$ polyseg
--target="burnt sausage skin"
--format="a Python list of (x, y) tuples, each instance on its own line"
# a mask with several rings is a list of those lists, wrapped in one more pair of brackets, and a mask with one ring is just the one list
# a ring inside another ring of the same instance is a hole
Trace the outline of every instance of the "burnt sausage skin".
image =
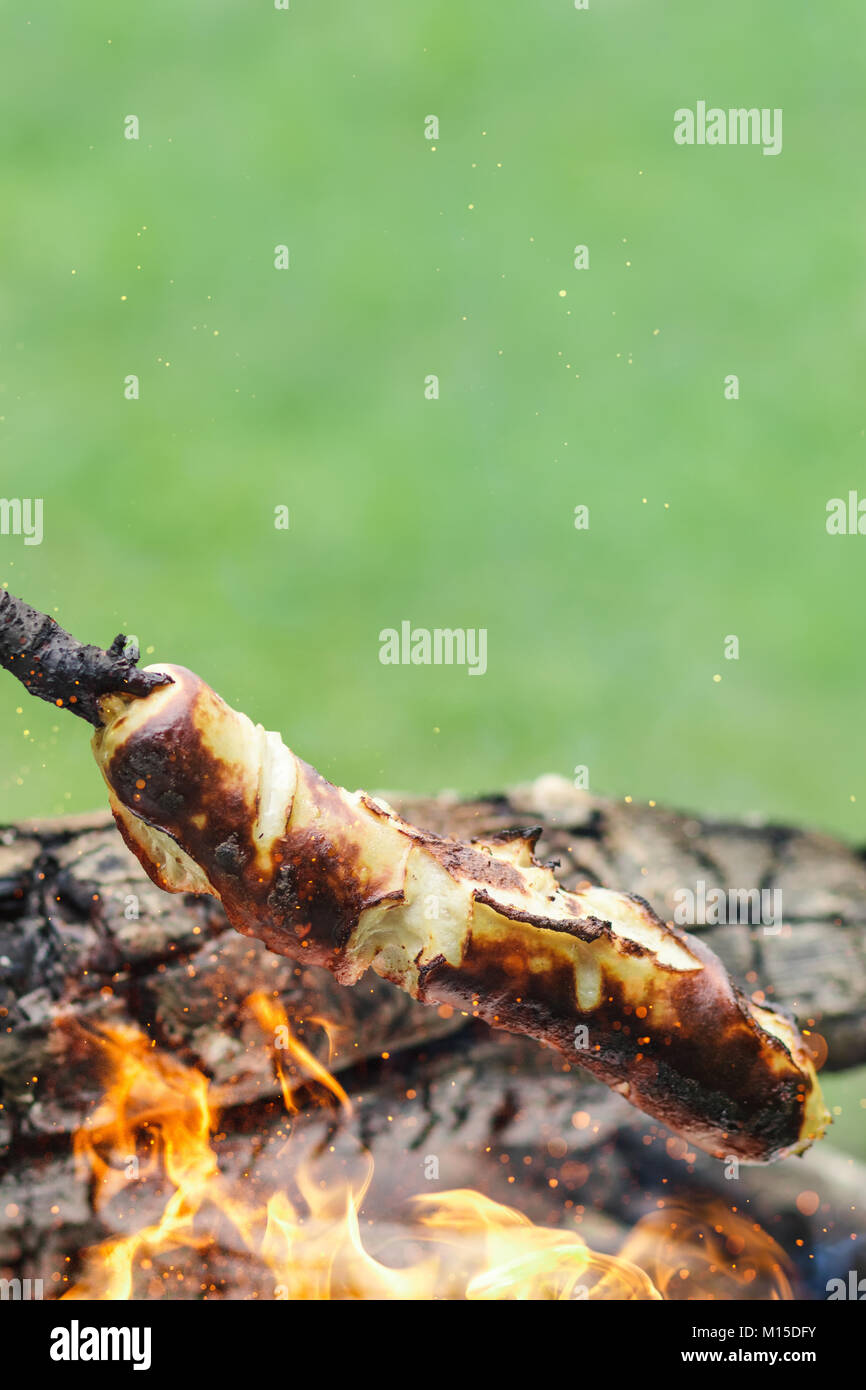
[(747, 998), (733, 985), (719, 959), (699, 941), (660, 919), (642, 899), (599, 887), (568, 893), (533, 855), (536, 832), (465, 843), (412, 827), (379, 799), (333, 786), (287, 748), (280, 738), (231, 708), (200, 677), (180, 666), (159, 666), (172, 679), (143, 698), (105, 695), (93, 746), (120, 832), (154, 882), (168, 891), (210, 893), (220, 899), (233, 926), (281, 954), (328, 968), (341, 983), (354, 984), (370, 968), (425, 1003), (454, 1005), (492, 1025), (548, 1043), (694, 1144), (715, 1155), (759, 1163), (801, 1151), (822, 1134), (829, 1120), (809, 1053), (790, 1019)]

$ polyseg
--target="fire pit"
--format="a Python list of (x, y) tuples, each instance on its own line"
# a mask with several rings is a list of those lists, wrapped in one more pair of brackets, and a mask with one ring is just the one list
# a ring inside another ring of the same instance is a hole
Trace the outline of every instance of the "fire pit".
[[(326, 971), (297, 965), (230, 931), (220, 907), (209, 898), (168, 898), (150, 883), (105, 816), (9, 827), (0, 842), (0, 961), (4, 1034), (0, 1037), (2, 1276), (51, 1298), (236, 1299), (312, 1298), (827, 1299), (839, 1281), (864, 1273), (863, 1167), (824, 1140), (804, 1157), (732, 1171), (644, 1115), (555, 1053), (523, 1038), (498, 1035), (456, 1010), (422, 1008), (382, 980), (343, 990)], [(794, 1011), (826, 1070), (854, 1066), (866, 1052), (862, 1012), (865, 872), (860, 856), (832, 840), (791, 830), (706, 824), (656, 808), (605, 802), (548, 777), (508, 796), (477, 802), (399, 800), (401, 814), (442, 833), (483, 835), (534, 822), (543, 826), (539, 852), (559, 859), (564, 884), (583, 878), (638, 890), (669, 912), (677, 887), (742, 883), (759, 868), (765, 886), (784, 889), (783, 941), (742, 925), (699, 926), (739, 983)]]

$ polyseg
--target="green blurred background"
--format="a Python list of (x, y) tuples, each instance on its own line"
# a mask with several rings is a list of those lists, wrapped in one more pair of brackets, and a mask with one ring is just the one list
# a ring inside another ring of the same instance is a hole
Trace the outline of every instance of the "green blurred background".
[[(593, 790), (738, 817), (753, 812), (866, 840), (862, 737), (864, 537), (826, 535), (826, 500), (866, 486), (864, 466), (864, 8), (860, 0), (817, 5), (596, 0), (582, 13), (569, 0), (312, 3), (107, 4), (86, 0), (63, 11), (23, 3), (3, 16), (2, 399), (2, 495), (44, 498), (44, 544), (0, 536), (0, 580), (88, 640), (107, 643), (119, 629), (137, 633), (150, 658), (186, 663), (332, 778), (353, 787), (478, 792), (585, 763)], [(32, 701), (0, 681), (0, 820), (91, 808), (104, 800), (83, 727)], [(712, 105), (784, 108), (784, 152), (674, 145), (673, 111), (701, 99)], [(488, 671), (380, 665), (378, 632), (408, 619), (417, 626), (488, 628)], [(590, 270), (573, 269), (574, 245), (590, 246)], [(590, 530), (574, 530), (575, 505), (590, 506)], [(723, 397), (726, 374), (740, 375), (740, 400)], [(290, 246), (290, 270), (274, 269), (274, 247)], [(140, 400), (124, 399), (126, 375), (140, 376)], [(290, 507), (291, 529), (274, 529), (276, 505)], [(126, 115), (139, 116), (140, 140), (123, 138)], [(728, 633), (739, 637), (740, 661), (723, 658)], [(426, 375), (439, 375), (440, 399), (424, 399)], [(441, 122), (437, 141), (423, 138), (429, 114)]]

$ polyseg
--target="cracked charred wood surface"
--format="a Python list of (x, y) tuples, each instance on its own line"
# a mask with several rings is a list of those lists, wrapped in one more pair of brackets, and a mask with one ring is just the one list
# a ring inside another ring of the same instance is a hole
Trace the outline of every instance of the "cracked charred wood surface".
[[(220, 905), (210, 898), (174, 897), (155, 888), (125, 847), (107, 815), (27, 823), (0, 832), (0, 1146), (18, 1137), (69, 1133), (100, 1093), (86, 1045), (72, 1024), (135, 1023), (186, 1061), (208, 1072), (230, 1105), (274, 1093), (274, 1084), (258, 1026), (243, 1004), (255, 989), (276, 990), (311, 1051), (326, 1058), (326, 1034), (309, 1019), (325, 1018), (338, 1026), (335, 1070), (451, 1032), (466, 1022), (417, 1005), (377, 978), (348, 991), (316, 967), (301, 968), (229, 929)], [(780, 893), (782, 929), (744, 923), (688, 927), (705, 938), (746, 992), (759, 990), (827, 1041), (827, 1069), (851, 1067), (866, 1059), (866, 866), (862, 854), (827, 836), (781, 827), (706, 822), (666, 810), (604, 800), (575, 790), (561, 778), (545, 777), (508, 795), (475, 800), (389, 798), (401, 813), (427, 828), (463, 838), (534, 823), (543, 826), (538, 855), (559, 861), (558, 875), (568, 888), (582, 879), (645, 896), (662, 917), (673, 917), (677, 890), (766, 890)]]

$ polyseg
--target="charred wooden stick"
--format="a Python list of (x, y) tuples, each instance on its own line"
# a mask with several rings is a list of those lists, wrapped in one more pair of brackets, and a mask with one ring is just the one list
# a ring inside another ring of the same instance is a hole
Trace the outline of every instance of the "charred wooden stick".
[(215, 894), (233, 926), (282, 955), (327, 967), (342, 984), (356, 983), (369, 967), (423, 1002), (455, 1005), (495, 1026), (546, 1042), (708, 1152), (760, 1162), (801, 1151), (822, 1134), (828, 1120), (810, 1055), (791, 1020), (737, 991), (717, 957), (696, 939), (660, 921), (640, 897), (587, 886), (569, 894), (533, 855), (537, 832), (469, 844), (413, 828), (380, 800), (332, 786), (279, 739), (225, 704), (202, 680), (181, 666), (150, 669), (167, 681), (140, 700), (121, 690), (102, 697), (93, 748), (121, 834), (156, 884), (170, 891)]
[(170, 679), (165, 673), (137, 670), (139, 652), (136, 644), (120, 633), (107, 650), (77, 641), (49, 616), (37, 611), (7, 591), (0, 588), (0, 663), (23, 683), (29, 693), (54, 704), (66, 707), (95, 726), (100, 724), (98, 702), (100, 697), (111, 692), (125, 692), (142, 697)]

